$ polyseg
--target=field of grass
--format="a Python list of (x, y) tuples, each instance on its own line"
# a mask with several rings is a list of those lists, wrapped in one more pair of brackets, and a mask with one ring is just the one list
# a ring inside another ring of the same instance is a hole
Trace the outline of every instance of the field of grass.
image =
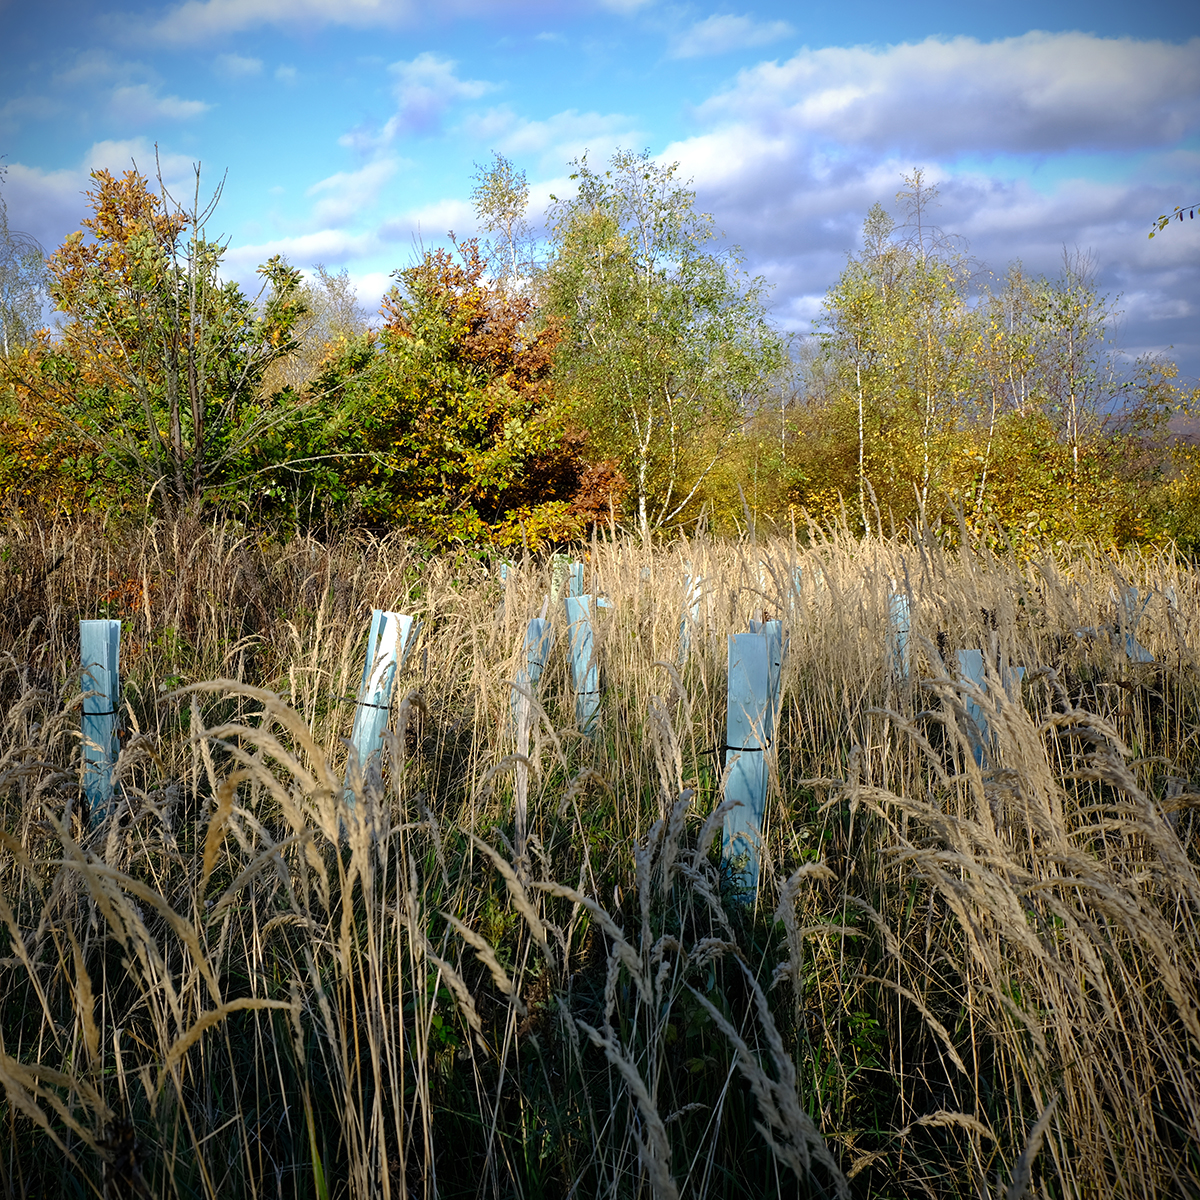
[[(219, 524), (153, 524), (138, 532), (10, 522), (0, 549), (0, 1196), (327, 1197), (1143, 1197), (1200, 1194), (1200, 764), (1200, 580), (1172, 558), (1076, 553), (1026, 564), (928, 542), (841, 537), (645, 546), (618, 538), (586, 547), (588, 587), (609, 597), (595, 630), (604, 696), (594, 736), (575, 730), (562, 600), (548, 606), (559, 636), (542, 684), (527, 761), (515, 755), (511, 693), (525, 629), (552, 587), (547, 563), (520, 562), (503, 583), (471, 556), (423, 559), (401, 537), (271, 540)], [(758, 901), (741, 904), (719, 859), (727, 637), (761, 614), (781, 617), (789, 634)], [(124, 724), (117, 808), (104, 823), (89, 822), (81, 794), (79, 618), (121, 618)], [(400, 676), (382, 763), (346, 788), (346, 747), (372, 606), (420, 614), (424, 629)], [(950, 666), (970, 646), (1027, 670), (1018, 695), (968, 693)], [(886, 613), (893, 588), (911, 595), (914, 678), (898, 681), (890, 666)], [(1150, 596), (1136, 635), (1156, 661), (1131, 662), (1118, 595), (1131, 586)], [(686, 564), (705, 587), (686, 662), (679, 664)], [(513, 797), (518, 779), (528, 785), (529, 838), (517, 854)], [(992, 741), (979, 769), (967, 700), (986, 715)]]

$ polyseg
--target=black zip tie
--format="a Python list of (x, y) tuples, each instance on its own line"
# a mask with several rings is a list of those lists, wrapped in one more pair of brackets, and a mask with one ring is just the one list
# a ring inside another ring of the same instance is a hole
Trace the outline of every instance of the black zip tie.
[(355, 700), (356, 706), (385, 710), (390, 710), (391, 704), (384, 705)]

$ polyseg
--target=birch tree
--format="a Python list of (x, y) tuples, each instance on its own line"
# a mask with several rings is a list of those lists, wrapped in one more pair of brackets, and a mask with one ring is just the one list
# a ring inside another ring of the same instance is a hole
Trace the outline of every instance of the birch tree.
[(642, 535), (679, 519), (699, 491), (738, 426), (766, 389), (767, 377), (784, 359), (781, 341), (766, 319), (764, 283), (743, 274), (736, 251), (719, 249), (712, 216), (696, 211), (695, 193), (677, 177), (677, 164), (661, 166), (644, 153), (619, 151), (604, 171), (593, 169), (585, 158), (573, 164), (577, 195), (555, 202), (551, 212), (554, 255), (548, 274), (548, 300), (567, 330), (559, 348), (559, 368), (577, 420), (587, 431), (592, 455), (618, 459), (629, 484), (636, 522)]
[(502, 287), (508, 290), (515, 287), (521, 276), (521, 258), (523, 250), (530, 250), (532, 243), (532, 232), (526, 220), (529, 197), (529, 188), (525, 172), (517, 169), (509, 159), (495, 152), (492, 163), (486, 167), (477, 164), (472, 199), (476, 215), (484, 228), (496, 236), (497, 240), (489, 245), (490, 265)]
[[(27, 342), (42, 323), (43, 304), (47, 296), (47, 276), (44, 250), (32, 236), (10, 228), (5, 200), (0, 193), (0, 350), (6, 358), (19, 346)], [(0, 184), (4, 178), (4, 167), (0, 164)]]

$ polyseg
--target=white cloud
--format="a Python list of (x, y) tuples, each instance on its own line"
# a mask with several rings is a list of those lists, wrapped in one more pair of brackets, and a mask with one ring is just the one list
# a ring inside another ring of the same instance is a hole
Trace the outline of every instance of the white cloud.
[(359, 303), (372, 314), (377, 310), (384, 294), (391, 286), (393, 281), (389, 272), (369, 271), (361, 273), (351, 272), (351, 279), (357, 294)]
[(291, 85), (296, 83), (298, 79), (298, 71), (294, 66), (286, 65), (279, 65), (274, 72), (275, 79), (280, 82), (286, 84)]
[(105, 49), (93, 49), (76, 54), (60, 69), (49, 74), (47, 94), (16, 96), (0, 107), (0, 128), (16, 128), (31, 119), (43, 119), (82, 109), (89, 113), (106, 110), (118, 121), (131, 121), (136, 124), (163, 119), (186, 119), (206, 111), (209, 106), (203, 102), (159, 95), (162, 79), (153, 68), (142, 62), (117, 58)]
[[(1200, 127), (1200, 38), (1180, 45), (1073, 34), (1032, 34), (989, 44), (961, 38), (882, 48), (805, 50), (785, 62), (759, 64), (693, 112), (699, 132), (664, 149), (660, 161), (680, 160), (683, 177), (694, 177), (699, 203), (746, 253), (748, 267), (777, 284), (774, 311), (784, 325), (804, 330), (859, 239), (861, 224), (872, 203), (881, 202), (903, 220), (894, 198), (904, 173), (919, 165), (942, 192), (932, 220), (967, 239), (971, 255), (1000, 273), (1016, 258), (1034, 273), (1057, 274), (1065, 244), (1095, 251), (1101, 290), (1126, 297), (1122, 340), (1160, 348), (1173, 341), (1186, 371), (1200, 373), (1193, 314), (1200, 308), (1200, 231), (1174, 226), (1177, 237), (1168, 248), (1146, 238), (1152, 218), (1179, 201), (1195, 180), (1195, 154), (1177, 143)], [(1135, 173), (1128, 151), (1140, 150)]]
[(169, 190), (176, 193), (184, 182), (194, 181), (194, 162), (187, 156), (158, 149), (144, 138), (99, 141), (84, 154), (82, 169), (84, 173), (103, 168), (116, 175), (135, 167), (145, 178), (154, 179), (160, 170)]
[(459, 126), (466, 136), (513, 156), (538, 156), (543, 170), (558, 171), (567, 162), (588, 153), (593, 161), (607, 159), (617, 147), (641, 144), (647, 136), (632, 117), (618, 113), (580, 112), (572, 109), (560, 112), (542, 120), (523, 119), (506, 107), (497, 107), (480, 114), (471, 114)]
[(395, 174), (400, 164), (394, 157), (375, 161), (354, 172), (339, 172), (309, 187), (307, 195), (321, 197), (313, 207), (313, 221), (325, 228), (342, 226), (374, 207), (384, 186)]
[(243, 78), (256, 76), (262, 73), (263, 63), (259, 58), (243, 56), (235, 53), (225, 53), (217, 56), (214, 62), (214, 66), (218, 73), (230, 78)]
[(735, 50), (765, 45), (791, 35), (795, 31), (787, 21), (758, 21), (749, 16), (725, 14), (711, 16), (694, 24), (671, 42), (672, 57), (683, 58), (715, 55)]
[(1200, 37), (1178, 46), (1167, 42), (1100, 38), (1090, 35), (1034, 33), (984, 44), (972, 38), (937, 39), (876, 49), (866, 47), (805, 50), (783, 63), (764, 63), (741, 73), (732, 87), (701, 105), (697, 115), (706, 123), (754, 122), (854, 146), (928, 153), (1051, 152), (1074, 148), (1126, 148), (1168, 143), (1178, 139), (1200, 117)]
[[(49, 171), (15, 162), (9, 165), (4, 192), (11, 227), (33, 234), (49, 252), (57, 247), (68, 233), (79, 228), (89, 211), (85, 194), (93, 185), (89, 175), (92, 170), (106, 169), (116, 176), (136, 166), (142, 175), (154, 181), (156, 176), (155, 149), (141, 137), (129, 140), (97, 142), (90, 147), (76, 166)], [(185, 156), (163, 151), (159, 157), (164, 181), (171, 192), (177, 196), (186, 194), (185, 184), (194, 183), (193, 165)]]
[(63, 111), (63, 105), (51, 97), (41, 96), (24, 96), (12, 98), (0, 107), (0, 129), (10, 130), (18, 128), (27, 120), (43, 120), (57, 115)]
[(295, 264), (306, 265), (318, 263), (337, 264), (363, 258), (378, 249), (378, 238), (372, 233), (353, 235), (340, 230), (322, 230), (303, 234), (278, 238), (255, 244), (231, 246), (226, 253), (222, 266), (227, 273), (238, 279), (250, 277), (257, 266), (275, 255), (282, 255)]
[(270, 24), (290, 27), (321, 26), (332, 24), (361, 28), (402, 24), (411, 19), (416, 7), (407, 0), (263, 0), (188, 0), (166, 14), (152, 30), (159, 39), (172, 42), (190, 42), (224, 33), (237, 32)]
[[(157, 40), (187, 44), (225, 34), (270, 25), (294, 29), (310, 29), (333, 25), (359, 29), (407, 27), (427, 20), (431, 17), (542, 14), (562, 11), (556, 0), (449, 0), (435, 9), (416, 0), (188, 0), (167, 12), (149, 31)], [(628, 15), (653, 0), (594, 0), (574, 6), (583, 9), (596, 7)]]
[(394, 90), (399, 109), (384, 129), (389, 138), (400, 132), (429, 132), (437, 127), (444, 112), (454, 104), (463, 100), (477, 99), (494, 89), (495, 85), (481, 80), (461, 80), (455, 74), (456, 62), (426, 51), (410, 61), (402, 61), (391, 64), (388, 69), (395, 80)]
[(131, 74), (140, 72), (143, 78), (149, 73), (138, 64), (117, 62), (109, 52), (103, 49), (91, 49), (79, 53), (71, 65), (53, 75), (52, 80), (57, 89), (104, 82), (120, 77), (127, 79)]
[(112, 116), (118, 121), (144, 125), (163, 119), (178, 120), (192, 119), (208, 111), (212, 107), (208, 103), (196, 100), (186, 100), (176, 96), (160, 96), (152, 86), (147, 84), (138, 84), (115, 88), (111, 95), (109, 105)]
[(393, 90), (398, 109), (379, 129), (364, 124), (339, 137), (339, 143), (365, 154), (379, 151), (405, 134), (434, 134), (440, 129), (443, 116), (453, 106), (464, 101), (478, 98), (495, 89), (496, 85), (487, 81), (461, 79), (455, 74), (456, 62), (425, 51), (411, 60), (395, 62), (387, 68), (394, 81)]
[(903, 174), (919, 165), (940, 189), (940, 205), (929, 215), (936, 224), (967, 239), (971, 256), (1000, 274), (1016, 258), (1033, 274), (1057, 275), (1065, 245), (1095, 252), (1100, 289), (1116, 298), (1126, 315), (1117, 335), (1123, 344), (1164, 350), (1171, 343), (1186, 375), (1200, 374), (1195, 315), (1200, 309), (1200, 222), (1177, 224), (1151, 242), (1146, 238), (1153, 217), (1192, 195), (1198, 157), (1179, 139), (1194, 135), (1200, 124), (1200, 39), (1181, 45), (1069, 35), (1037, 34), (985, 45), (968, 39), (887, 48), (804, 51), (783, 64), (765, 63), (740, 74), (731, 86), (695, 110), (698, 132), (665, 148), (659, 161), (680, 161), (683, 178), (694, 177), (700, 207), (714, 213), (718, 227), (745, 250), (748, 268), (775, 283), (774, 312), (785, 328), (807, 329), (860, 237), (861, 224), (872, 203), (881, 202), (903, 221), (895, 196)]
[(472, 206), (464, 200), (450, 198), (429, 204), (389, 218), (379, 226), (379, 235), (385, 242), (410, 241), (416, 246), (423, 244), (426, 238), (435, 243), (441, 243), (451, 230), (460, 238), (477, 233), (477, 220)]

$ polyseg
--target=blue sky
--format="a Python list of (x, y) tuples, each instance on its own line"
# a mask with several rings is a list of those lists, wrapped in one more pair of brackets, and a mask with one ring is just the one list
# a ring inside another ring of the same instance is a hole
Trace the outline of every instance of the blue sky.
[(941, 190), (936, 220), (998, 274), (1017, 257), (1033, 272), (1054, 273), (1066, 246), (1092, 252), (1101, 286), (1125, 311), (1118, 342), (1128, 352), (1170, 351), (1188, 376), (1200, 375), (1200, 222), (1177, 223), (1150, 242), (1150, 221), (1176, 204), (1200, 201), (1200, 18), (1181, 3), (1013, 3), (672, 4), (648, 0), (441, 0), (199, 0), (139, 7), (74, 0), (0, 1), (5, 66), (0, 81), (0, 142), (10, 223), (54, 248), (82, 220), (90, 168), (152, 170), (156, 143), (168, 182), (182, 185), (198, 160), (207, 186), (227, 172), (226, 191), (211, 230), (229, 237), (227, 270), (243, 279), (269, 254), (284, 253), (299, 267), (349, 268), (368, 307), (376, 305), (392, 270), (412, 262), (416, 247), (475, 232), (470, 196), (474, 166), (500, 150), (529, 174), (536, 217), (550, 194), (568, 191), (567, 162), (586, 151), (595, 162), (622, 146), (678, 161), (722, 231), (773, 285), (773, 314), (783, 328), (805, 330), (853, 249), (864, 214), (878, 200), (893, 208), (902, 173), (919, 165)]

